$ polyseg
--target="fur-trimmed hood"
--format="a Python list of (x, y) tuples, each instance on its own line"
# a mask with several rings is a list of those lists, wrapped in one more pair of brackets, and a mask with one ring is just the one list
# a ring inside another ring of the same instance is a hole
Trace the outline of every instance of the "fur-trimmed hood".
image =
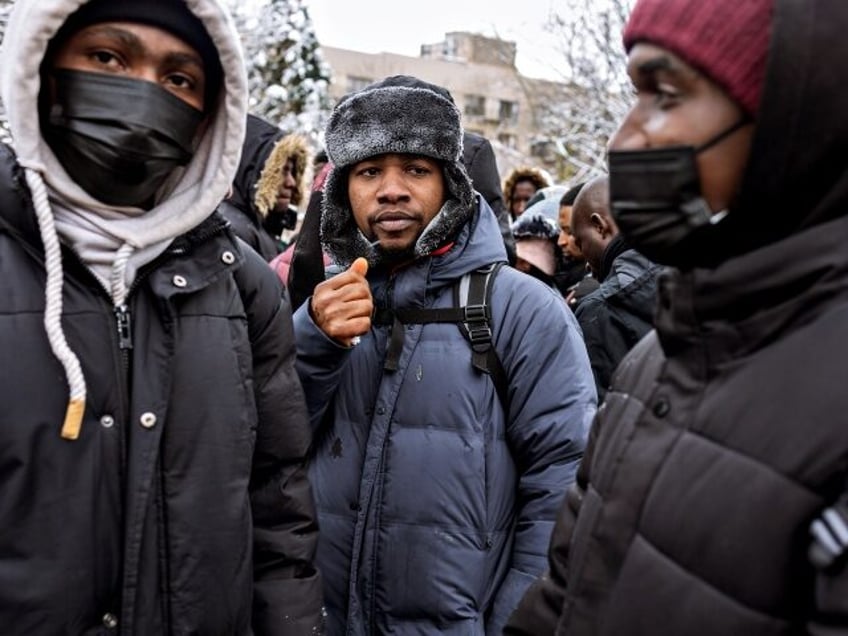
[(245, 140), (240, 163), (234, 180), (230, 200), (234, 205), (244, 211), (248, 211), (260, 218), (265, 218), (275, 206), (278, 192), (283, 180), (283, 169), (288, 159), (293, 159), (294, 167), (294, 177), (297, 184), (292, 200), (292, 205), (298, 207), (302, 201), (306, 186), (306, 175), (309, 158), (308, 146), (305, 138), (296, 134), (287, 134), (276, 126), (254, 115), (248, 115), (247, 119)]
[(540, 169), (533, 167), (518, 167), (511, 171), (503, 185), (503, 191), (505, 200), (509, 206), (512, 199), (514, 187), (519, 181), (530, 180), (535, 184), (537, 190), (551, 186), (549, 180)]

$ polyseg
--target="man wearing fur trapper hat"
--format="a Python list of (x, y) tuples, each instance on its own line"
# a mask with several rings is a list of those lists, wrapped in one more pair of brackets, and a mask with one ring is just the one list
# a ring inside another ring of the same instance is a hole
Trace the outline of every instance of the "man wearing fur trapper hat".
[[(425, 316), (450, 314), (462, 275), (507, 259), (497, 220), (487, 203), (475, 193), (460, 162), (462, 132), (458, 108), (445, 96), (424, 87), (398, 86), (387, 79), (346, 97), (334, 108), (326, 133), (326, 147), (334, 167), (327, 180), (321, 224), (323, 246), (342, 272), (317, 285), (313, 296), (295, 312), (299, 369), (317, 438), (309, 470), (317, 498), (321, 531), (318, 559), (324, 580), (329, 634), (429, 633), (440, 634), (497, 633), (525, 588), (545, 567), (544, 556), (562, 484), (571, 483), (596, 403), (590, 366), (575, 320), (558, 294), (535, 279), (506, 266), (493, 276), (487, 307), (488, 338), (503, 370), (504, 384), (475, 368), (476, 352), (456, 322), (427, 322)], [(487, 333), (483, 327), (474, 330), (475, 343), (481, 344)]]
[(247, 90), (238, 36), (226, 11), (214, 0), (16, 0), (3, 42), (0, 87), (16, 149), (0, 146), (0, 622), (3, 634), (121, 634), (136, 636), (174, 634), (303, 635), (321, 628), (321, 580), (311, 563), (318, 535), (304, 460), (312, 438), (296, 370), (290, 310), (275, 275), (263, 260), (234, 236), (215, 208), (230, 187), (243, 141)]

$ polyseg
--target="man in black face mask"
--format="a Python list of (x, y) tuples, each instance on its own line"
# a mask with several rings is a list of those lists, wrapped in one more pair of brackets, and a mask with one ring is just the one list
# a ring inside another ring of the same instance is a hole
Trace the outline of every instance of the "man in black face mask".
[(38, 0), (17, 0), (6, 31), (0, 68), (0, 86), (16, 148), (0, 147), (0, 481), (0, 622), (5, 632), (43, 634), (121, 633), (128, 634), (306, 634), (321, 631), (322, 584), (311, 562), (317, 538), (312, 499), (302, 461), (311, 442), (303, 395), (295, 371), (290, 307), (275, 276), (260, 257), (235, 238), (225, 220), (213, 212), (232, 182), (243, 141), (247, 90), (238, 37), (226, 12), (213, 0)]
[(848, 178), (843, 157), (848, 141), (848, 93), (838, 69), (848, 60), (848, 4), (823, 0), (637, 0), (623, 37), (637, 100), (609, 145), (611, 206), (620, 230), (634, 248), (671, 267), (659, 277), (655, 328), (622, 361), (593, 426), (575, 488), (568, 491), (552, 540), (548, 573), (530, 590), (511, 620), (507, 634), (613, 634), (760, 635), (848, 633), (848, 447), (845, 325), (848, 320)]

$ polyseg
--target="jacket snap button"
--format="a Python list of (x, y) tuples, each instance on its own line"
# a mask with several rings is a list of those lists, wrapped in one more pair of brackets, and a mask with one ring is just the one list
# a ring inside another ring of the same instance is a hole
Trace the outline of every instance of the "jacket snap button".
[(111, 428), (115, 422), (114, 418), (110, 415), (103, 415), (100, 419), (100, 424), (105, 428)]
[(105, 613), (102, 619), (102, 625), (108, 629), (115, 629), (118, 625), (118, 619), (114, 614), (110, 613)]
[(157, 419), (156, 415), (150, 412), (146, 412), (140, 416), (140, 424), (145, 428), (149, 429), (155, 426)]
[(385, 411), (384, 407), (379, 407), (375, 410), (378, 415), (382, 415), (386, 412)]
[(175, 275), (172, 280), (173, 283), (176, 287), (183, 288), (187, 286), (187, 281), (184, 277), (179, 275)]
[(653, 412), (656, 417), (663, 418), (669, 413), (670, 409), (670, 405), (667, 399), (661, 397), (654, 405)]
[(224, 251), (221, 257), (222, 262), (229, 265), (235, 263), (235, 257), (233, 253), (229, 251)]

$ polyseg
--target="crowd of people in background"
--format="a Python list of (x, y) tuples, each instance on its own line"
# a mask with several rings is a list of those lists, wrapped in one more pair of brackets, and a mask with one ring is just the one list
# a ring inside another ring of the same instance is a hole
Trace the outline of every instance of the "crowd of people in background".
[(0, 146), (0, 528), (0, 625), (4, 634), (403, 635), (848, 634), (848, 433), (844, 376), (848, 289), (848, 191), (841, 75), (821, 65), (847, 57), (848, 7), (823, 0), (636, 0), (621, 38), (636, 97), (609, 143), (607, 170), (572, 183), (526, 164), (501, 175), (489, 140), (463, 128), (461, 113), (446, 88), (406, 74), (383, 78), (342, 98), (334, 107), (318, 150), (296, 132), (248, 112), (245, 67), (230, 16), (217, 0), (17, 0), (3, 43), (0, 88), (15, 146)]

